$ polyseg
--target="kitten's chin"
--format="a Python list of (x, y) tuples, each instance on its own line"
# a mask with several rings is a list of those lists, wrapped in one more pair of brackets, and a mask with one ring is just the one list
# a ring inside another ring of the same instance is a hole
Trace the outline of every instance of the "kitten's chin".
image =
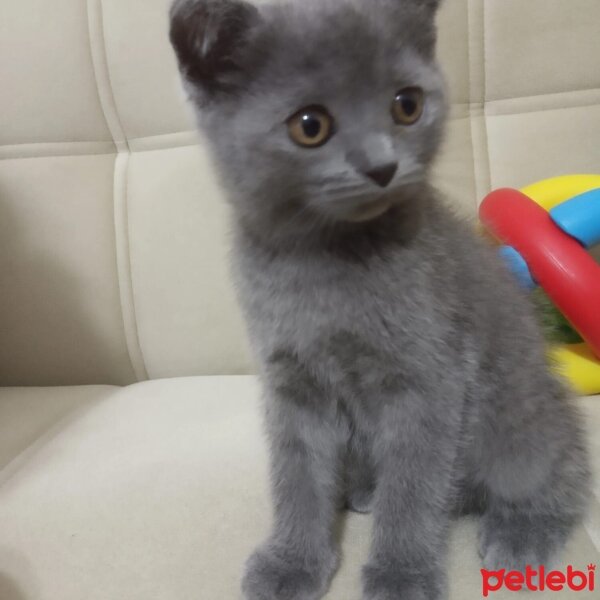
[(378, 218), (388, 211), (392, 206), (392, 201), (384, 197), (379, 200), (360, 206), (344, 217), (344, 220), (354, 223), (366, 222)]

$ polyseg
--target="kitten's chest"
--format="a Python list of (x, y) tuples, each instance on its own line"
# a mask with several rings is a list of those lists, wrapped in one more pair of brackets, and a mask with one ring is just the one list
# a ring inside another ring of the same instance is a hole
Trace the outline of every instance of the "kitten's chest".
[(324, 260), (271, 261), (267, 263), (248, 261), (239, 274), (242, 281), (242, 299), (254, 343), (264, 355), (284, 349), (308, 361), (329, 364), (334, 360), (345, 365), (346, 372), (350, 367), (351, 358), (364, 360), (369, 357), (380, 362), (387, 356), (397, 356), (412, 346), (415, 352), (426, 352), (424, 341), (432, 339), (426, 330), (435, 320), (436, 304), (428, 289), (427, 268), (411, 269), (391, 257), (388, 261), (372, 264), (341, 264)]

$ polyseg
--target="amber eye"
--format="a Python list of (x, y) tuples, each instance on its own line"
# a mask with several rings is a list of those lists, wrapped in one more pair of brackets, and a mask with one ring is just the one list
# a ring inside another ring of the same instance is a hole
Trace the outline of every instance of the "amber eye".
[(424, 100), (424, 94), (422, 89), (417, 87), (407, 87), (398, 92), (393, 102), (392, 110), (392, 114), (395, 122), (400, 125), (411, 125), (417, 122), (423, 114)]
[(290, 138), (297, 144), (303, 147), (314, 148), (323, 145), (329, 140), (333, 133), (333, 119), (329, 114), (325, 108), (318, 106), (310, 106), (299, 111), (289, 118), (287, 122)]

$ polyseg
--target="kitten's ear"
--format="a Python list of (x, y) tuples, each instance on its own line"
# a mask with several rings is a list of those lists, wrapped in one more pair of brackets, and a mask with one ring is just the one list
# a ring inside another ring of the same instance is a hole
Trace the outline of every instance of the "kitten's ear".
[(243, 0), (176, 0), (171, 9), (170, 39), (178, 59), (181, 73), (187, 81), (209, 93), (230, 90), (235, 87), (236, 77), (242, 69), (242, 59), (252, 33), (260, 22), (260, 16), (257, 8)]

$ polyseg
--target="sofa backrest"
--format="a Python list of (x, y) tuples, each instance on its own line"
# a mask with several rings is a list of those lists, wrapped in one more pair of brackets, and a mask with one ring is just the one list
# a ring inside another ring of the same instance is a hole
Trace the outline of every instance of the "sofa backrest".
[[(243, 327), (229, 280), (227, 261), (227, 211), (207, 155), (182, 92), (167, 35), (168, 0), (21, 0), (0, 2), (0, 385), (123, 384), (142, 379), (201, 374), (245, 373), (252, 370)], [(542, 178), (565, 173), (599, 171), (600, 117), (600, 1), (588, 0), (446, 0), (440, 15), (440, 58), (446, 69), (452, 98), (452, 113), (446, 142), (436, 170), (436, 180), (462, 214), (474, 216), (477, 202), (492, 186), (520, 186)]]

